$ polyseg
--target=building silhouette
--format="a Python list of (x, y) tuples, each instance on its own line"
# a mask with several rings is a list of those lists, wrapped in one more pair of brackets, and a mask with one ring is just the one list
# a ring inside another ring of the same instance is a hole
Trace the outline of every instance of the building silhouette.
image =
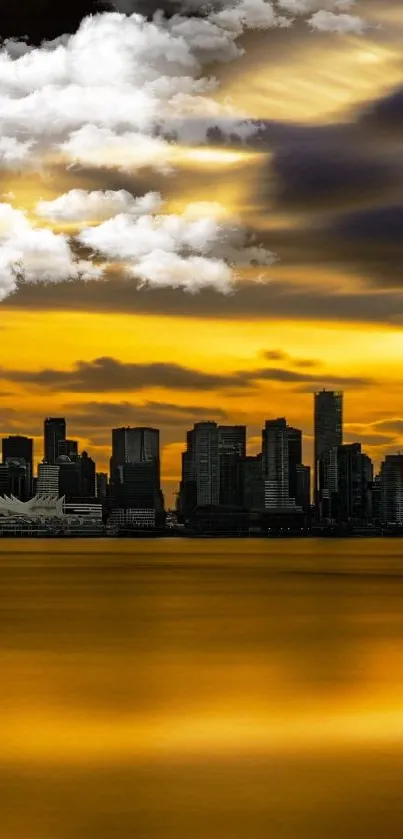
[(262, 459), (265, 494), (265, 505), (266, 509), (283, 508), (290, 506), (289, 485), (289, 462), (288, 429), (285, 417), (267, 421), (262, 432)]
[(114, 509), (131, 510), (142, 509), (163, 510), (163, 499), (160, 483), (160, 434), (158, 429), (146, 427), (123, 427), (112, 430), (111, 484), (112, 494), (112, 505)]
[(324, 474), (324, 457), (329, 450), (343, 444), (343, 393), (324, 390), (315, 394), (314, 401), (314, 489), (315, 503), (319, 504), (322, 499), (322, 492), (325, 487)]
[(39, 495), (47, 495), (47, 494), (59, 496), (59, 474), (60, 468), (57, 464), (41, 463), (38, 467), (38, 476), (36, 486), (36, 490)]
[(13, 436), (11, 435), (2, 439), (2, 460), (5, 465), (9, 460), (26, 466), (25, 479), (23, 494), (25, 497), (19, 500), (26, 500), (32, 495), (33, 487), (33, 471), (34, 449), (34, 442), (32, 438), (17, 435)]
[(217, 424), (214, 422), (201, 422), (195, 424), (193, 431), (190, 433), (193, 435), (191, 448), (193, 453), (196, 478), (197, 502), (197, 506), (212, 505), (218, 505), (220, 493), (220, 468), (219, 445), (219, 433)]
[(50, 465), (55, 464), (59, 454), (59, 445), (66, 440), (66, 422), (65, 418), (57, 418), (47, 417), (44, 422), (44, 461)]
[(340, 522), (361, 521), (369, 521), (372, 516), (372, 510), (371, 495), (373, 483), (373, 464), (369, 457), (361, 451), (361, 443), (352, 443), (333, 447), (322, 456), (323, 481), (322, 494), (322, 517), (334, 519)]
[(220, 425), (218, 428), (219, 444), (219, 462), (220, 482), (219, 501), (220, 505), (233, 506), (240, 506), (242, 503), (242, 483), (241, 464), (242, 460), (246, 455), (246, 426), (239, 425), (229, 426)]
[(72, 460), (76, 459), (79, 455), (79, 445), (77, 440), (67, 439), (62, 439), (58, 441), (57, 451), (58, 449), (58, 457), (63, 456), (67, 456)]
[(387, 455), (381, 466), (379, 479), (380, 487), (380, 515), (382, 523), (403, 524), (403, 454)]
[(240, 467), (241, 471), (242, 506), (249, 510), (262, 510), (264, 507), (264, 479), (263, 474), (262, 453), (255, 456), (247, 456), (242, 459)]

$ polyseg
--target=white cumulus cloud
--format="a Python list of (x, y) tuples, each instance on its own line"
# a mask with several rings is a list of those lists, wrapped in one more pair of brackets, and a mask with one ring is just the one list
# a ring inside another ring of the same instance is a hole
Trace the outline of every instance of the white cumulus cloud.
[[(86, 18), (74, 35), (63, 36), (36, 48), (12, 40), (4, 43), (0, 51), (0, 135), (3, 139), (2, 158), (7, 166), (27, 164), (36, 152), (34, 141), (38, 143), (43, 155), (61, 152), (70, 164), (123, 167), (125, 157), (132, 169), (150, 166), (168, 172), (172, 164), (172, 145), (163, 138), (177, 127), (179, 141), (188, 135), (195, 142), (205, 142), (208, 128), (232, 118), (231, 133), (238, 124), (241, 136), (249, 131), (243, 115), (235, 113), (227, 104), (219, 104), (212, 95), (216, 82), (205, 69), (215, 61), (226, 62), (234, 60), (244, 52), (239, 37), (249, 28), (267, 29), (291, 24), (296, 14), (311, 15), (310, 24), (313, 29), (360, 32), (363, 26), (359, 18), (344, 13), (352, 4), (347, 0), (298, 0), (234, 0), (212, 3), (210, 12), (203, 17), (182, 14), (178, 3), (178, 13), (169, 18), (157, 13), (151, 21), (138, 14), (103, 13)], [(185, 125), (205, 119), (198, 129), (188, 130)]]
[(102, 275), (102, 269), (90, 262), (78, 260), (74, 257), (67, 237), (45, 228), (37, 228), (32, 225), (23, 211), (15, 209), (9, 204), (0, 202), (0, 299), (4, 299), (9, 294), (15, 290), (18, 278), (28, 283), (45, 282), (61, 282), (70, 278), (95, 279)]
[(144, 214), (137, 218), (127, 213), (121, 213), (99, 225), (82, 230), (77, 238), (81, 244), (111, 261), (117, 261), (124, 264), (128, 272), (150, 287), (173, 286), (194, 292), (208, 285), (215, 287), (219, 291), (229, 291), (235, 284), (237, 267), (253, 265), (272, 265), (276, 260), (275, 255), (263, 247), (252, 243), (238, 219), (231, 218), (217, 202), (188, 205), (183, 214)]
[(39, 216), (57, 222), (75, 222), (102, 221), (121, 213), (125, 213), (129, 215), (138, 216), (157, 212), (162, 206), (161, 194), (154, 192), (150, 192), (143, 196), (136, 198), (126, 190), (115, 191), (111, 190), (105, 190), (89, 191), (81, 189), (74, 189), (50, 201), (40, 200), (35, 207), (35, 213)]
[(331, 32), (341, 34), (346, 34), (350, 33), (356, 35), (362, 35), (366, 28), (365, 22), (358, 16), (347, 14), (336, 14), (323, 10), (317, 12), (310, 18), (309, 23), (312, 29), (324, 32)]

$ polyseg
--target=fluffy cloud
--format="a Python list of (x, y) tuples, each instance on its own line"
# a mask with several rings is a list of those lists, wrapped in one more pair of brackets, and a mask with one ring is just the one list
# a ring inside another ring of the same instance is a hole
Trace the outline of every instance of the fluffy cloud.
[(22, 168), (25, 164), (35, 144), (33, 140), (19, 141), (16, 137), (2, 136), (0, 139), (0, 167), (7, 169), (15, 169)]
[(135, 198), (126, 190), (115, 191), (111, 190), (99, 190), (90, 192), (82, 189), (74, 189), (51, 201), (40, 200), (34, 209), (37, 215), (56, 222), (75, 222), (102, 221), (120, 213), (124, 213), (134, 216), (158, 212), (163, 202), (159, 193), (151, 192), (139, 198)]
[[(309, 14), (318, 7), (314, 0), (282, 0), (276, 4), (267, 0), (234, 0), (229, 3), (217, 2), (205, 16), (186, 16), (180, 13), (167, 18), (161, 13), (148, 20), (140, 14), (103, 13), (84, 19), (75, 34), (58, 38), (37, 48), (27, 47), (26, 42), (7, 41), (0, 51), (0, 132), (4, 139), (0, 154), (9, 166), (28, 162), (35, 138), (51, 152), (58, 148), (68, 161), (101, 166), (124, 165), (124, 158), (130, 158), (131, 165), (163, 167), (171, 164), (172, 146), (163, 136), (188, 120), (205, 117), (206, 122), (197, 141), (205, 141), (207, 129), (232, 115), (227, 105), (219, 105), (210, 94), (217, 83), (204, 74), (204, 67), (214, 61), (229, 62), (243, 54), (239, 39), (247, 28), (264, 29), (291, 24), (293, 14)], [(312, 28), (346, 31), (350, 17), (350, 31), (360, 31), (360, 19), (337, 12), (350, 6), (345, 0), (322, 0), (320, 8), (311, 18)], [(239, 114), (238, 123), (242, 125), (243, 116)]]
[(91, 263), (75, 259), (66, 236), (54, 233), (48, 229), (32, 227), (24, 212), (12, 208), (9, 204), (0, 203), (0, 300), (15, 290), (19, 276), (28, 283), (45, 282), (60, 282), (69, 278), (95, 279), (102, 274), (102, 270)]
[[(272, 252), (251, 241), (238, 219), (230, 217), (220, 204), (205, 202), (190, 204), (182, 215), (162, 213), (163, 203), (160, 193), (152, 192), (135, 199), (128, 191), (100, 191), (72, 190), (52, 201), (38, 201), (36, 212), (38, 216), (60, 223), (75, 223), (78, 227), (76, 243), (102, 255), (107, 261), (100, 266), (90, 261), (82, 261), (75, 256), (69, 236), (44, 227), (34, 227), (25, 213), (6, 203), (0, 203), (0, 300), (16, 289), (18, 279), (26, 283), (59, 282), (69, 279), (100, 279), (107, 264), (123, 266), (127, 276), (137, 279), (137, 288), (145, 285), (155, 288), (173, 287), (193, 293), (209, 286), (224, 294), (234, 289), (237, 266), (259, 265), (269, 266), (277, 259)], [(92, 227), (82, 225), (99, 221)]]
[(236, 278), (236, 267), (254, 264), (267, 266), (273, 264), (276, 258), (273, 253), (258, 245), (249, 242), (246, 232), (235, 219), (225, 218), (225, 210), (218, 204), (202, 204), (188, 205), (183, 215), (167, 214), (143, 214), (137, 218), (131, 213), (121, 213), (96, 226), (85, 229), (77, 236), (80, 244), (102, 254), (105, 258), (125, 263), (129, 272), (139, 279), (141, 283), (157, 288), (168, 287), (181, 288), (193, 293), (210, 286), (225, 294), (232, 289)]
[(322, 10), (313, 15), (309, 22), (312, 29), (324, 32), (332, 32), (342, 34), (349, 33), (357, 35), (362, 35), (366, 27), (365, 23), (360, 17), (348, 14), (336, 14)]

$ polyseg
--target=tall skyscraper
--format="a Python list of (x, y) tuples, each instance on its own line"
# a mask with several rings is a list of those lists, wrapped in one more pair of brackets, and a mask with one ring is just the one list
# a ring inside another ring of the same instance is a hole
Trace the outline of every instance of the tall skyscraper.
[(197, 503), (199, 506), (208, 505), (219, 505), (220, 478), (219, 457), (219, 434), (216, 422), (200, 422), (195, 425), (193, 430), (194, 452), (196, 471), (197, 497)]
[(186, 451), (182, 453), (182, 477), (180, 485), (180, 489), (178, 509), (182, 519), (186, 520), (191, 514), (197, 505), (197, 479), (196, 466), (194, 452), (194, 431), (192, 430), (187, 432), (187, 446)]
[(246, 456), (241, 461), (241, 476), (242, 498), (242, 506), (251, 510), (262, 510), (264, 507), (264, 482), (262, 460), (262, 454), (255, 456)]
[(81, 473), (81, 492), (83, 497), (90, 498), (94, 498), (96, 495), (96, 465), (93, 459), (89, 456), (87, 452), (84, 451), (77, 461), (80, 467)]
[(219, 444), (220, 489), (219, 498), (220, 505), (229, 506), (241, 506), (242, 502), (242, 486), (241, 461), (246, 455), (246, 426), (218, 426)]
[(324, 390), (315, 394), (314, 405), (314, 432), (315, 436), (314, 457), (314, 479), (315, 501), (319, 503), (324, 485), (324, 470), (323, 459), (325, 454), (331, 449), (342, 444), (343, 440), (343, 393)]
[(96, 497), (105, 505), (108, 495), (108, 477), (107, 473), (98, 472), (100, 473), (96, 473)]
[(403, 454), (387, 455), (381, 466), (379, 481), (380, 483), (380, 517), (382, 522), (386, 523), (403, 524)]
[(236, 454), (242, 458), (246, 456), (246, 425), (218, 425), (219, 445), (219, 450), (220, 454)]
[[(112, 430), (111, 481), (115, 507), (121, 503), (122, 497), (122, 483), (133, 482), (133, 491), (127, 487), (127, 492), (138, 499), (138, 489), (140, 478), (144, 476), (144, 503), (149, 508), (149, 481), (153, 480), (153, 495), (154, 499), (153, 508), (158, 509), (163, 509), (163, 501), (160, 483), (160, 434), (158, 429), (144, 427), (123, 427)], [(149, 468), (132, 470), (122, 468), (128, 466), (135, 466), (141, 464), (149, 464)]]
[(289, 492), (289, 498), (296, 500), (298, 490), (297, 481), (298, 483), (297, 470), (302, 464), (302, 430), (288, 426), (287, 427), (288, 449)]
[(322, 503), (322, 514), (326, 517), (335, 519), (342, 522), (348, 522), (354, 520), (369, 520), (371, 516), (371, 491), (373, 480), (373, 469), (372, 462), (368, 456), (361, 451), (361, 443), (352, 443), (333, 447), (322, 456), (323, 472)]
[(156, 461), (159, 465), (160, 453), (160, 449), (159, 430), (153, 428), (143, 427), (124, 427), (112, 429), (112, 445), (111, 474), (116, 467), (127, 463), (137, 463), (151, 461)]
[(196, 506), (218, 505), (220, 500), (220, 466), (219, 443), (219, 431), (216, 422), (201, 422), (195, 424), (193, 429), (187, 433), (187, 450), (182, 459), (181, 508), (184, 514), (189, 513)]
[(49, 417), (45, 419), (44, 426), (44, 462), (51, 464), (55, 464), (59, 454), (59, 443), (66, 440), (66, 422), (65, 418), (53, 418)]
[(24, 436), (16, 435), (3, 438), (2, 443), (2, 457), (3, 463), (7, 463), (7, 461), (12, 460), (26, 465), (26, 479), (25, 496), (30, 497), (32, 493), (33, 475), (34, 440)]
[(265, 485), (265, 507), (270, 508), (290, 507), (289, 488), (289, 464), (288, 433), (287, 424), (284, 418), (266, 421), (262, 434), (262, 454), (263, 474)]

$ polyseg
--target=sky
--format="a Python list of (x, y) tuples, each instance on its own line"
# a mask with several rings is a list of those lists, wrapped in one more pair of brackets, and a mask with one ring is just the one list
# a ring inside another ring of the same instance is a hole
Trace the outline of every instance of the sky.
[(169, 502), (177, 487), (186, 430), (202, 419), (248, 424), (250, 454), (259, 450), (263, 420), (282, 416), (304, 431), (306, 463), (312, 459), (313, 392), (322, 386), (345, 391), (345, 442), (361, 441), (376, 463), (403, 445), (403, 390), (400, 370), (403, 345), (402, 247), (403, 13), (400, 0), (217, 0), (211, 4), (120, 0), (112, 4), (73, 1), (61, 4), (27, 1), (1, 19), (0, 82), (0, 432), (34, 435), (37, 460), (42, 457), (43, 416), (66, 415), (69, 437), (78, 437), (102, 470), (108, 466), (112, 426), (144, 424), (161, 428), (163, 481)]

